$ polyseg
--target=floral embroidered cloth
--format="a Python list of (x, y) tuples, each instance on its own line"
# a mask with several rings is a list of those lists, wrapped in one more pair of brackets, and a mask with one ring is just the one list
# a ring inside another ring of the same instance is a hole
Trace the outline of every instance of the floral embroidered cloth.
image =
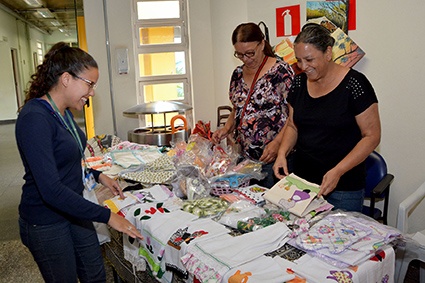
[[(303, 249), (307, 250), (309, 254), (320, 258), (324, 261), (335, 266), (344, 267), (359, 265), (366, 261), (371, 257), (378, 253), (388, 245), (395, 241), (401, 236), (401, 232), (395, 228), (380, 223), (359, 213), (336, 213), (327, 216), (315, 224), (309, 231), (302, 234), (294, 241), (295, 245)], [(329, 238), (335, 236), (333, 243), (327, 243), (330, 249), (325, 247), (319, 243), (302, 243), (302, 241), (307, 242), (311, 231), (316, 235), (320, 234), (316, 240), (319, 241), (319, 238)], [(329, 233), (329, 223), (342, 230), (338, 232), (340, 239), (336, 235), (337, 233)], [(316, 245), (317, 249), (312, 248)], [(365, 232), (365, 236), (361, 237)]]

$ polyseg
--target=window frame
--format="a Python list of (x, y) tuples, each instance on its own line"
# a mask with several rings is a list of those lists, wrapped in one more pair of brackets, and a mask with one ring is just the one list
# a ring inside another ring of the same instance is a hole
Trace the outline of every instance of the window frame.
[[(137, 82), (137, 99), (138, 103), (145, 103), (143, 89), (143, 85), (155, 84), (174, 83), (184, 83), (184, 96), (183, 100), (172, 100), (192, 105), (191, 85), (191, 75), (190, 58), (188, 37), (187, 14), (187, 0), (178, 0), (180, 9), (180, 17), (172, 19), (156, 19), (148, 20), (144, 19), (138, 20), (137, 2), (157, 2), (168, 1), (166, 0), (133, 0), (134, 8), (134, 32), (135, 58)], [(184, 60), (186, 73), (184, 74), (162, 75), (142, 76), (140, 75), (139, 62), (139, 54), (160, 53), (164, 53), (165, 52), (184, 52), (185, 56)], [(164, 26), (181, 26), (181, 43), (156, 44), (142, 45), (139, 30), (146, 27), (161, 27)]]

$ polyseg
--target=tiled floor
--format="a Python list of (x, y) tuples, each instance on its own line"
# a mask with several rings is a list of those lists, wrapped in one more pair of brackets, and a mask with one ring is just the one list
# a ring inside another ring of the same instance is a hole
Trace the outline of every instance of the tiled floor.
[[(40, 283), (44, 282), (38, 269), (30, 253), (22, 243), (19, 236), (18, 219), (18, 206), (20, 201), (21, 189), (23, 182), (23, 176), (24, 170), (20, 159), (15, 140), (14, 131), (15, 124), (4, 124), (0, 122), (0, 282), (6, 282), (25, 283), (29, 282), (36, 283)], [(111, 267), (105, 263), (107, 274), (107, 282), (114, 282)]]
[(23, 173), (24, 172), (17, 148), (14, 135), (14, 130), (15, 124), (0, 124), (0, 227), (7, 227), (7, 229), (0, 229), (0, 241), (12, 240), (19, 239), (18, 224), (18, 205), (20, 200)]

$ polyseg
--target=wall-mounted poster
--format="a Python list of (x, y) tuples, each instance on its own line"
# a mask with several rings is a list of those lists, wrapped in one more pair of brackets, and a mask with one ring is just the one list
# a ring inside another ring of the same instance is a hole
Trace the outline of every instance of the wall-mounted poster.
[[(348, 0), (348, 30), (356, 30), (356, 0)], [(334, 0), (325, 0), (328, 1), (336, 1)], [(347, 2), (346, 0), (345, 2)]]
[(340, 1), (307, 1), (306, 6), (307, 10), (306, 13), (307, 21), (317, 18), (325, 17), (331, 21), (335, 25), (348, 34), (348, 18), (349, 0), (342, 0)]
[(338, 27), (333, 23), (325, 17), (320, 17), (308, 21), (309, 23), (311, 22), (319, 24), (325, 27), (331, 32), (331, 36), (335, 39), (335, 43), (332, 50), (333, 56), (333, 60), (337, 63), (346, 66), (351, 67), (355, 65), (362, 57), (364, 57), (365, 53), (351, 38)]

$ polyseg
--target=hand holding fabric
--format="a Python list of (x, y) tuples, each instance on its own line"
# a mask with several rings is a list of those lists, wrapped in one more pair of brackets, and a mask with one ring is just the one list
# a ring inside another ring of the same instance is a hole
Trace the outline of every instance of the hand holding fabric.
[(99, 182), (106, 187), (109, 188), (114, 195), (115, 196), (120, 195), (120, 197), (124, 199), (125, 197), (123, 193), (123, 191), (119, 184), (117, 180), (113, 179), (102, 173), (102, 174), (99, 175)]

